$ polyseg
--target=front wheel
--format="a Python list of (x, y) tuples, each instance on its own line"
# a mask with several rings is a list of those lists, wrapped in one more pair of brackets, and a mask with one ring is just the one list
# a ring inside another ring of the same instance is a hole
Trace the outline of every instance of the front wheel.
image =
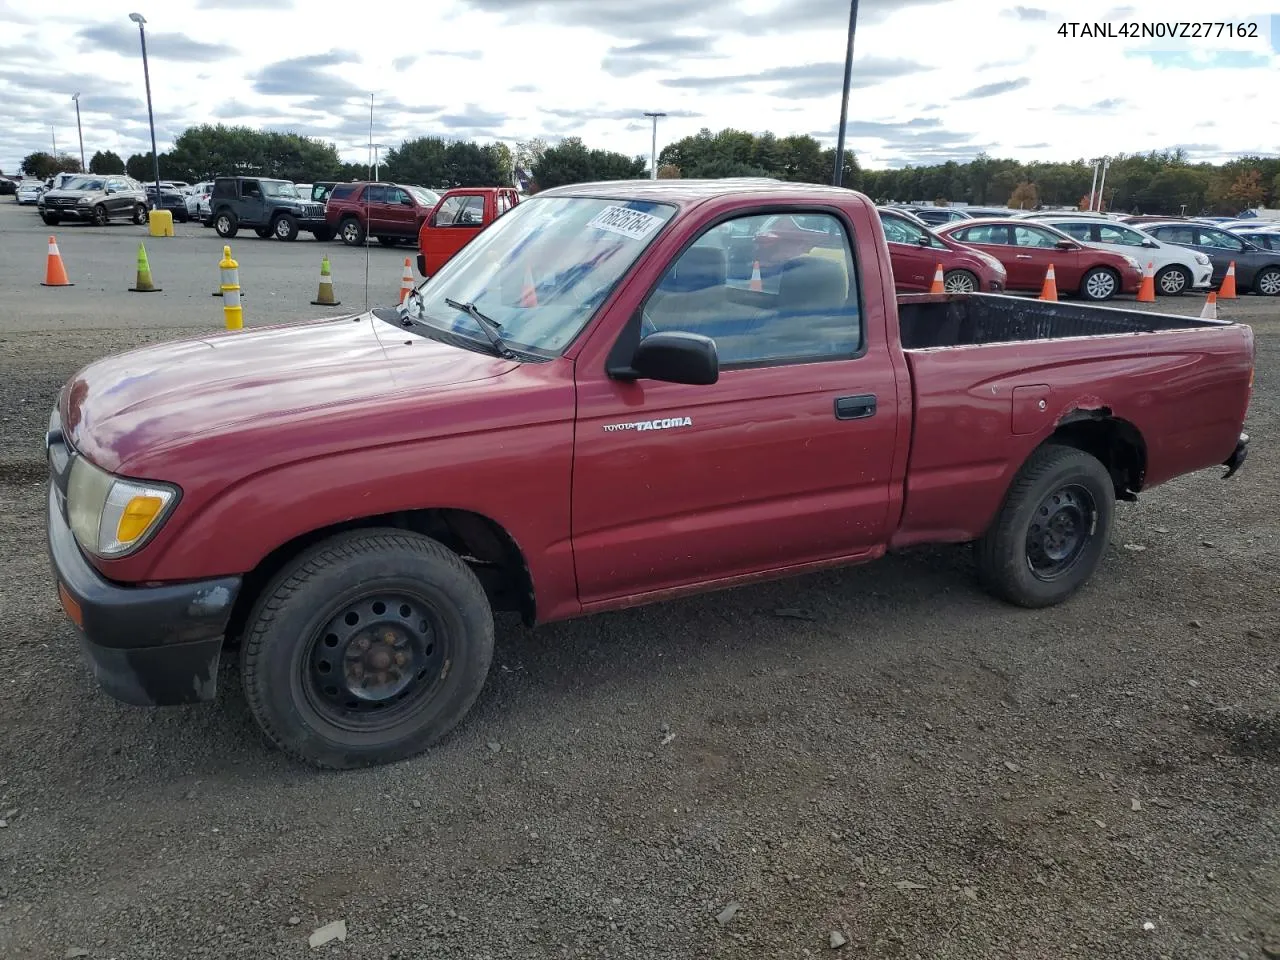
[(1190, 287), (1193, 279), (1190, 273), (1186, 268), (1176, 265), (1171, 265), (1158, 272), (1154, 281), (1157, 292), (1161, 295), (1175, 296), (1180, 295)]
[(1109, 472), (1098, 459), (1076, 448), (1050, 444), (1038, 449), (1020, 469), (992, 526), (974, 545), (979, 580), (990, 593), (1012, 604), (1033, 609), (1063, 602), (1085, 584), (1096, 570), (1108, 543), (1115, 510), (1115, 490)]
[(280, 749), (317, 767), (343, 769), (397, 761), (421, 752), (451, 731), (469, 711), (484, 683), (492, 659), (494, 619), (480, 580), (458, 556), (431, 538), (394, 528), (355, 531), (326, 540), (295, 559), (265, 588), (249, 618), (241, 653), (242, 678), (249, 707), (268, 738)]
[(1115, 273), (1107, 268), (1099, 267), (1090, 270), (1083, 276), (1079, 291), (1083, 298), (1092, 301), (1103, 301), (1111, 299), (1118, 292), (1120, 284), (1119, 279)]
[(944, 273), (944, 293), (972, 293), (978, 290), (978, 279), (974, 274), (966, 270), (958, 269)]
[(283, 241), (291, 241), (296, 240), (299, 230), (298, 219), (287, 213), (278, 215), (272, 225), (272, 230), (276, 238)]
[(56, 214), (42, 213), (41, 218), (46, 225), (55, 226), (60, 223), (60, 216)]
[(109, 222), (109, 215), (105, 205), (100, 204), (95, 206), (92, 212), (92, 222), (98, 226), (106, 226)]
[(1280, 296), (1280, 269), (1274, 268), (1267, 268), (1256, 276), (1253, 287), (1257, 293), (1264, 296)]

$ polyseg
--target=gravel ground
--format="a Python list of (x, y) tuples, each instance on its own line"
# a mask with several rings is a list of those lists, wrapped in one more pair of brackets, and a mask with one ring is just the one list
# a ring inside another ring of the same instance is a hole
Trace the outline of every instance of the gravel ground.
[[(8, 614), (0, 656), (0, 958), (270, 958), (326, 955), (377, 958), (804, 958), (1256, 958), (1280, 956), (1280, 695), (1277, 691), (1277, 378), (1280, 374), (1280, 304), (1249, 297), (1222, 306), (1221, 314), (1254, 323), (1259, 369), (1249, 426), (1255, 449), (1240, 476), (1224, 484), (1216, 470), (1177, 480), (1121, 507), (1112, 547), (1095, 581), (1071, 603), (1045, 612), (1014, 610), (978, 592), (965, 550), (920, 550), (870, 565), (541, 628), (501, 622), (491, 681), (463, 727), (431, 755), (377, 770), (325, 775), (289, 763), (263, 745), (227, 666), (218, 704), (149, 712), (105, 698), (77, 660), (73, 632), (56, 604), (44, 552), (40, 435), (56, 389), (82, 362), (112, 351), (219, 320), (212, 298), (151, 297), (41, 289), (17, 254), (48, 231), (14, 226), (30, 212), (0, 204), (0, 602)], [(62, 228), (63, 254), (129, 269), (139, 230)], [(148, 243), (166, 297), (184, 281), (160, 257), (189, 248), (202, 264), (217, 244), (199, 236)], [(313, 273), (314, 246), (241, 240), (256, 257)], [(343, 919), (347, 938), (312, 950), (310, 934)], [(397, 251), (371, 251), (371, 259), (395, 280)], [(1160, 307), (1198, 313), (1199, 297)], [(311, 314), (295, 300), (277, 319)]]

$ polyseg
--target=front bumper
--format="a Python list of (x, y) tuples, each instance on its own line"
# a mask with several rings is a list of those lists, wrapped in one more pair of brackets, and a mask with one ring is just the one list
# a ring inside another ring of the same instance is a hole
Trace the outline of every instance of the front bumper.
[(1247, 457), (1248, 451), (1249, 438), (1247, 434), (1242, 433), (1231, 456), (1221, 464), (1228, 469), (1223, 478), (1224, 479), (1230, 478), (1240, 469)]
[(144, 707), (197, 703), (214, 698), (223, 637), (242, 583), (238, 576), (151, 587), (120, 586), (105, 579), (87, 562), (60, 510), (55, 487), (50, 484), (47, 516), (49, 550), (61, 605), (79, 629), (81, 653), (103, 690), (120, 701)]
[(40, 205), (39, 212), (43, 215), (49, 215), (56, 216), (62, 219), (85, 220), (93, 220), (93, 208), (89, 206), (82, 207), (76, 206), (60, 206)]
[(1198, 267), (1194, 275), (1193, 288), (1202, 289), (1210, 287), (1212, 282), (1213, 267), (1211, 266)]

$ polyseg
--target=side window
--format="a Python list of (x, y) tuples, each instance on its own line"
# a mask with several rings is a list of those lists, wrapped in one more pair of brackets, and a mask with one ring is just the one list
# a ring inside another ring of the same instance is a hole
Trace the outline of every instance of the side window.
[(456, 195), (446, 198), (433, 215), (432, 227), (445, 227), (453, 225), (463, 206), (464, 197)]
[(881, 221), (887, 242), (905, 244), (911, 243), (911, 236), (908, 223), (901, 218), (882, 214)]
[(1241, 252), (1244, 248), (1242, 243), (1237, 239), (1222, 231), (1200, 228), (1200, 245), (1235, 252)]
[(328, 197), (328, 199), (337, 200), (344, 200), (349, 198), (356, 192), (356, 186), (349, 184), (343, 184), (334, 187)]
[(501, 216), (510, 209), (509, 195), (504, 192), (500, 192), (496, 198), (496, 216)]
[[(722, 366), (728, 367), (830, 360), (856, 357), (863, 341), (856, 270), (850, 241), (841, 222), (831, 214), (808, 214), (807, 221), (820, 221), (827, 238), (817, 238), (811, 248), (799, 251), (791, 242), (781, 247), (765, 228), (768, 217), (759, 215), (728, 221), (707, 230), (669, 267), (646, 302), (643, 312), (642, 337), (656, 332), (679, 331), (702, 334), (714, 338)], [(745, 241), (752, 247), (744, 254), (762, 265), (762, 281), (757, 290), (751, 278), (729, 280), (729, 253)]]
[(1009, 245), (1008, 227), (1002, 224), (987, 224), (962, 229), (950, 234), (956, 239), (963, 243), (972, 243), (996, 245)]
[(1023, 226), (1017, 226), (1013, 228), (1014, 236), (1014, 244), (1019, 247), (1052, 248), (1056, 245), (1056, 239), (1050, 234), (1034, 228)]
[(1145, 239), (1141, 233), (1124, 227), (1102, 224), (1098, 224), (1100, 238), (1105, 242), (1123, 245), (1141, 247)]
[(360, 204), (384, 203), (388, 202), (387, 193), (387, 187), (380, 185), (370, 185), (365, 187), (362, 194), (359, 199)]
[(251, 198), (262, 199), (262, 192), (260, 183), (255, 180), (244, 180), (241, 187), (242, 196), (246, 198)]
[[(1094, 240), (1093, 234), (1094, 224), (1072, 221), (1055, 223), (1052, 225), (1079, 241), (1090, 242)], [(1107, 237), (1105, 227), (1101, 232), (1100, 237), (1103, 242), (1118, 242)]]
[(1172, 226), (1157, 227), (1149, 231), (1160, 240), (1168, 242), (1184, 244), (1196, 244), (1195, 230), (1189, 226)]
[(389, 202), (401, 205), (412, 205), (413, 199), (407, 190), (394, 188), (392, 191), (394, 195), (389, 198)]
[(484, 196), (473, 195), (462, 198), (463, 204), (456, 221), (458, 225), (478, 226), (484, 223)]

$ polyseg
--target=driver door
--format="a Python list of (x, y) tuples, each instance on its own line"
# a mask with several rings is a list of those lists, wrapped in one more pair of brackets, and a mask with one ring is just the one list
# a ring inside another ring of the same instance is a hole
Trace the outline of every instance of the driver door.
[(236, 212), (240, 222), (249, 225), (258, 225), (263, 223), (265, 208), (265, 203), (261, 183), (256, 180), (245, 180), (240, 182), (241, 194), (239, 208)]

